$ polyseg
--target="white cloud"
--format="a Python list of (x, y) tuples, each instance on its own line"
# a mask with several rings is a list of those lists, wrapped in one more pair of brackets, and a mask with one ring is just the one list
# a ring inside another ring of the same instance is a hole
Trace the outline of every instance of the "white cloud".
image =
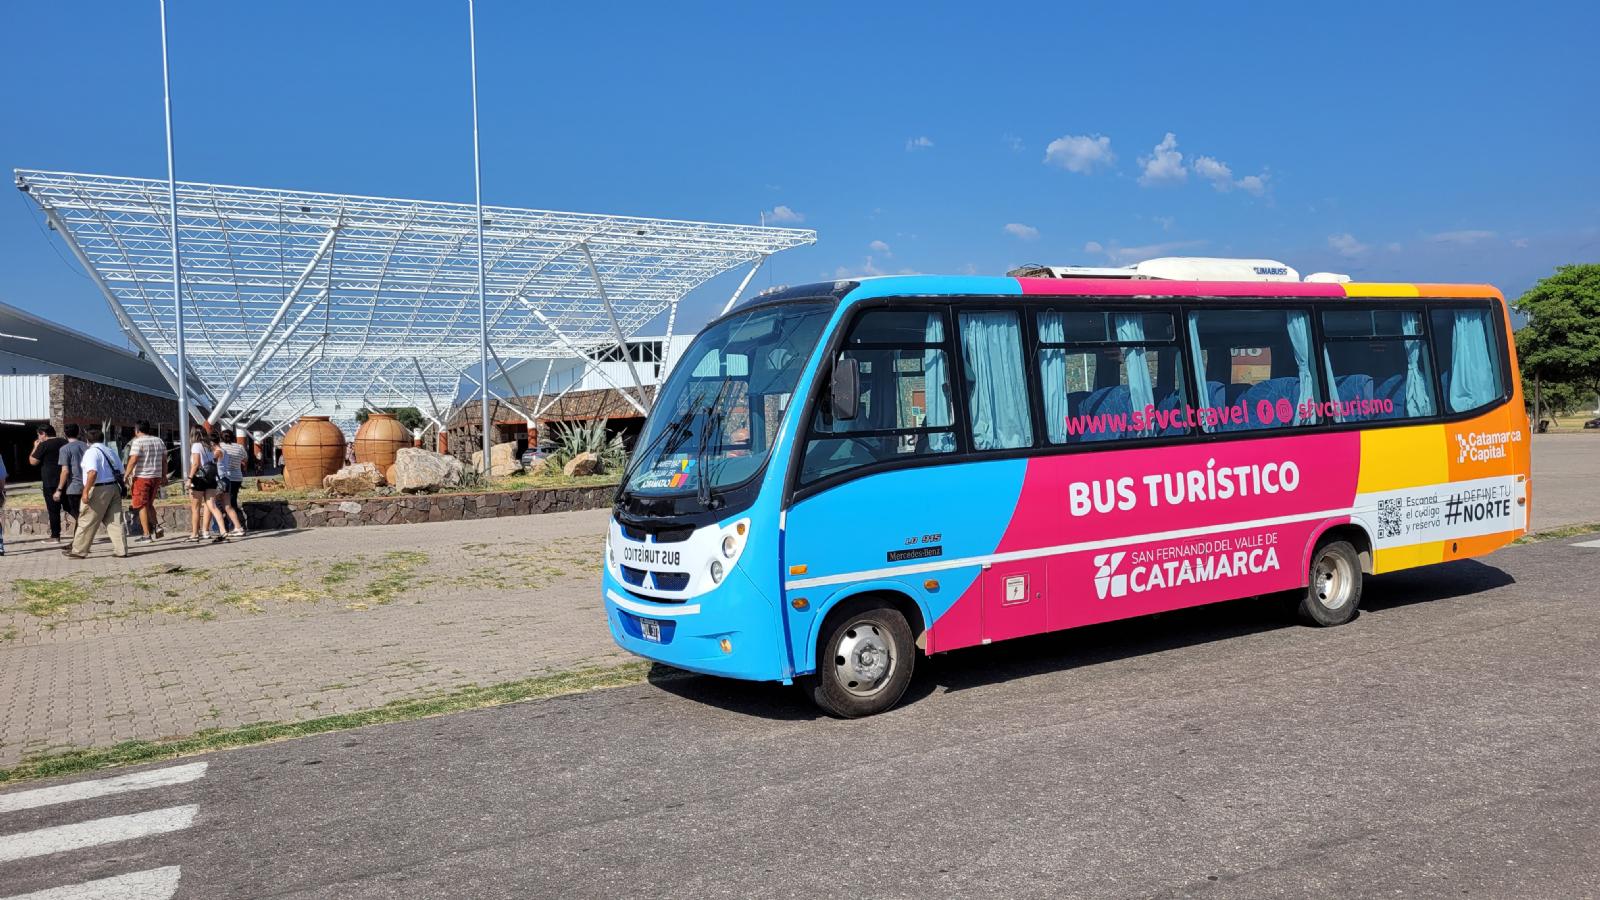
[(1219, 191), (1230, 191), (1234, 185), (1231, 168), (1225, 163), (1210, 156), (1200, 156), (1193, 162), (1193, 169), (1198, 176), (1212, 182), (1214, 188)]
[(906, 141), (905, 149), (909, 152), (932, 148), (935, 144), (928, 136), (917, 136)]
[(869, 249), (876, 253), (886, 256), (892, 256), (890, 246), (885, 242), (881, 240), (873, 240), (868, 246)]
[(805, 215), (785, 205), (779, 205), (764, 214), (765, 224), (790, 224), (801, 223), (805, 221)]
[(834, 279), (846, 279), (869, 276), (881, 276), (889, 273), (879, 267), (872, 256), (866, 256), (859, 266), (840, 266), (835, 269)]
[(1037, 228), (1025, 224), (1017, 223), (1008, 223), (1003, 227), (1003, 231), (1007, 234), (1022, 240), (1029, 241), (1036, 240), (1039, 236), (1039, 232)]
[(1235, 182), (1235, 186), (1251, 195), (1259, 197), (1264, 195), (1269, 187), (1268, 183), (1270, 175), (1265, 172), (1258, 175), (1248, 175)]
[(1177, 150), (1177, 140), (1174, 133), (1168, 132), (1163, 139), (1153, 150), (1150, 156), (1138, 158), (1143, 170), (1138, 180), (1141, 185), (1152, 186), (1183, 183), (1186, 179), (1188, 171), (1183, 162), (1183, 154)]
[(1205, 240), (1184, 240), (1127, 247), (1119, 246), (1113, 241), (1107, 245), (1096, 241), (1089, 241), (1084, 246), (1085, 253), (1104, 255), (1113, 263), (1124, 264), (1171, 255), (1177, 251), (1192, 249), (1206, 244)]
[(1219, 192), (1225, 192), (1237, 189), (1258, 197), (1262, 196), (1267, 192), (1269, 175), (1265, 172), (1257, 175), (1248, 175), (1235, 180), (1231, 167), (1223, 161), (1211, 156), (1200, 156), (1193, 161), (1192, 168), (1196, 175), (1211, 182), (1212, 186)]
[(1437, 233), (1429, 236), (1429, 240), (1433, 242), (1466, 245), (1476, 243), (1496, 237), (1496, 232), (1485, 230), (1460, 230)]
[(1108, 167), (1116, 160), (1108, 137), (1096, 134), (1077, 136), (1068, 135), (1052, 140), (1047, 147), (1044, 162), (1080, 174), (1089, 174), (1098, 168)]
[(1370, 247), (1360, 241), (1351, 234), (1347, 232), (1331, 235), (1327, 239), (1327, 243), (1330, 248), (1347, 258), (1354, 258), (1364, 255), (1369, 251)]

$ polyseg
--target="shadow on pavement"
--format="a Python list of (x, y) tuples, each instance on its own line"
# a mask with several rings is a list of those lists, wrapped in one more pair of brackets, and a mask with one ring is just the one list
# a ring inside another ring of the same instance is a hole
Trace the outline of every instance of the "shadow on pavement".
[[(950, 693), (1028, 676), (1058, 672), (1285, 628), (1303, 627), (1295, 619), (1292, 602), (1281, 597), (1255, 597), (1017, 639), (919, 659), (916, 674), (901, 704), (913, 703), (941, 690)], [(1464, 598), (1515, 583), (1511, 574), (1473, 559), (1367, 578), (1361, 611), (1376, 613), (1418, 603)], [(745, 682), (706, 676), (685, 677), (676, 670), (657, 665), (648, 679), (659, 688), (684, 698), (737, 713), (778, 720), (806, 720), (824, 717), (798, 688), (771, 683)]]
[(1402, 571), (1368, 578), (1364, 587), (1361, 607), (1363, 611), (1374, 612), (1420, 603), (1446, 599), (1461, 598), (1513, 584), (1515, 580), (1509, 573), (1477, 560), (1459, 560), (1443, 564)]

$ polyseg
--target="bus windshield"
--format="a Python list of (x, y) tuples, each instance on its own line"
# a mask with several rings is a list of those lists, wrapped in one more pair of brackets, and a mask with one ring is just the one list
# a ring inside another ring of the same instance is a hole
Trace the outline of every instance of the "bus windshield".
[(653, 496), (696, 494), (710, 508), (715, 491), (742, 483), (759, 471), (770, 453), (783, 413), (791, 402), (793, 389), (831, 313), (830, 302), (804, 302), (756, 309), (721, 320), (701, 333), (673, 368), (637, 444), (624, 484), (627, 493)]

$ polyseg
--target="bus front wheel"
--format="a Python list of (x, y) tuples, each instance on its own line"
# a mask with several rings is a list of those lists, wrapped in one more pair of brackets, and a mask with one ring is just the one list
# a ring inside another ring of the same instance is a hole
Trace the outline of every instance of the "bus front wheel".
[(1308, 584), (1298, 604), (1298, 617), (1307, 624), (1318, 626), (1334, 626), (1346, 623), (1355, 616), (1362, 591), (1362, 574), (1359, 554), (1348, 541), (1333, 540), (1319, 546), (1313, 554), (1309, 570)]
[(819, 644), (816, 672), (800, 679), (802, 687), (815, 703), (828, 713), (845, 718), (863, 717), (889, 710), (900, 700), (909, 685), (915, 661), (915, 647), (909, 623), (899, 611), (883, 604), (866, 601), (840, 609), (830, 616)]

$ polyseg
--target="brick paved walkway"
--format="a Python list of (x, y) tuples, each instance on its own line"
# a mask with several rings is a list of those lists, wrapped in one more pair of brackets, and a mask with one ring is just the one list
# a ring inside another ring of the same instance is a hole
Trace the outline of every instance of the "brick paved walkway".
[(190, 734), (198, 730), (359, 710), (471, 684), (492, 684), (589, 663), (622, 661), (605, 628), (597, 586), (606, 510), (466, 522), (268, 533), (220, 546), (184, 544), (169, 538), (151, 548), (135, 544), (131, 559), (115, 560), (103, 541), (86, 562), (67, 559), (52, 545), (32, 540), (9, 542), (0, 566), (7, 588), (0, 596), (0, 767), (41, 752)]

